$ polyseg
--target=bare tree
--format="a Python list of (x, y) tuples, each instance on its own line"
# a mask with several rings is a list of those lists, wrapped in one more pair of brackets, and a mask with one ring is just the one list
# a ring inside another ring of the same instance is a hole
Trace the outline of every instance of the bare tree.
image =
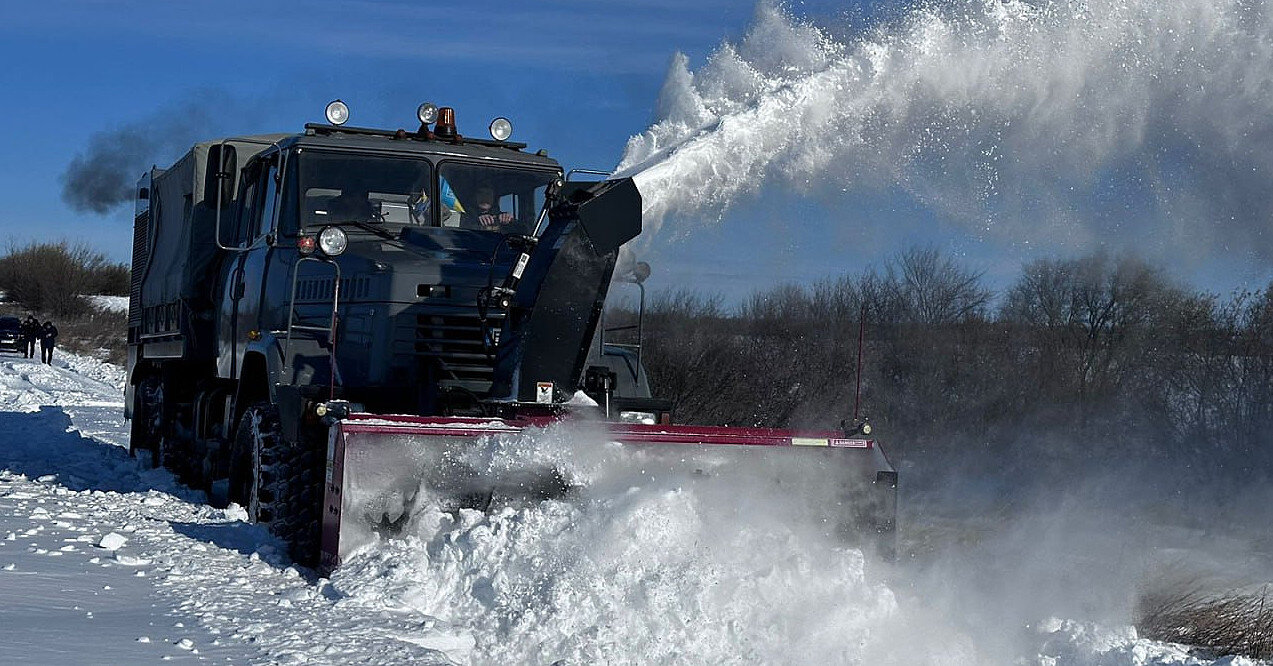
[(10, 247), (7, 254), (0, 258), (0, 287), (6, 291), (10, 300), (18, 301), (31, 310), (46, 312), (62, 317), (81, 314), (86, 306), (81, 296), (87, 293), (101, 293), (92, 290), (104, 288), (119, 289), (122, 281), (126, 293), (127, 267), (109, 262), (103, 255), (83, 245), (71, 245), (63, 241), (56, 243), (32, 243), (23, 247)]
[(968, 269), (931, 247), (918, 247), (903, 252), (887, 265), (885, 276), (885, 293), (903, 322), (934, 325), (962, 322), (983, 318), (992, 294), (980, 284), (982, 274)]

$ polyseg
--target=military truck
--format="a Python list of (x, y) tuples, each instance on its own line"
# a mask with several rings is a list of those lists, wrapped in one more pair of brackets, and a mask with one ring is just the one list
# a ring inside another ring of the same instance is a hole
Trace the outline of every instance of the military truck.
[[(836, 520), (892, 538), (896, 475), (876, 442), (860, 432), (811, 432), (670, 425), (669, 404), (651, 398), (637, 351), (601, 341), (598, 326), (622, 245), (641, 233), (641, 194), (630, 178), (576, 181), (549, 155), (508, 140), (512, 123), (501, 117), (489, 124), (491, 139), (460, 135), (453, 109), (426, 103), (417, 108), (418, 130), (351, 128), (348, 107), (338, 99), (327, 108), (327, 123), (308, 123), (300, 133), (236, 137), (200, 142), (172, 166), (143, 174), (137, 189), (129, 318), (126, 416), (131, 419), (131, 448), (219, 503), (236, 502), (288, 543), (296, 560), (330, 569), (360, 545), (400, 527), (423, 485), (452, 495), (457, 503), (486, 506), (501, 480), (457, 464), (456, 448), (494, 437), (523, 436), (572, 419), (604, 423), (605, 438), (631, 446), (674, 450), (667, 464), (684, 466), (690, 444), (730, 459), (779, 449), (808, 460), (815, 478), (834, 487)], [(569, 492), (569, 480), (550, 472), (537, 492)], [(649, 268), (637, 263), (620, 269), (618, 278), (640, 283)], [(690, 466), (696, 475), (726, 464), (719, 461)], [(529, 491), (524, 477), (503, 490)]]

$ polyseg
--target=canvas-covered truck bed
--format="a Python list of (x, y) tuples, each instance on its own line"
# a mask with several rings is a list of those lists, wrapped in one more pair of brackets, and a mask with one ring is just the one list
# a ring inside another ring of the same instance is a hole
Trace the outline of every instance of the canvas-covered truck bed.
[(222, 192), (221, 225), (229, 226), (234, 220), (233, 194), (237, 187), (238, 166), (285, 135), (266, 135), (198, 143), (169, 169), (152, 169), (139, 181), (137, 216), (134, 228), (133, 259), (134, 270), (130, 296), (129, 342), (143, 343), (142, 355), (181, 356), (185, 353), (211, 354), (210, 326), (201, 326), (192, 313), (206, 312), (213, 298), (212, 276), (219, 250), (216, 236), (218, 191)]

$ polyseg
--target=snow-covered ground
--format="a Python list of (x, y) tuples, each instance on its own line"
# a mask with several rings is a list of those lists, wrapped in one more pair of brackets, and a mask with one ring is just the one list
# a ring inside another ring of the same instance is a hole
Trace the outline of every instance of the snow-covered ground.
[(834, 544), (805, 541), (782, 515), (741, 516), (720, 510), (719, 498), (687, 488), (639, 486), (486, 515), (474, 512), (425, 514), (412, 537), (376, 544), (358, 553), (328, 581), (290, 566), (279, 545), (261, 528), (245, 523), (238, 507), (212, 509), (162, 471), (146, 469), (127, 456), (119, 368), (66, 354), (50, 367), (11, 355), (0, 359), (0, 662), (37, 664), (186, 662), (283, 663), (564, 664), (965, 664), (1014, 663), (1034, 666), (1249, 664), (1247, 659), (1198, 659), (1182, 647), (1139, 639), (1134, 629), (1044, 617), (1023, 619), (1012, 631), (1025, 631), (1024, 646), (1006, 662), (937, 607), (892, 591), (907, 576)]

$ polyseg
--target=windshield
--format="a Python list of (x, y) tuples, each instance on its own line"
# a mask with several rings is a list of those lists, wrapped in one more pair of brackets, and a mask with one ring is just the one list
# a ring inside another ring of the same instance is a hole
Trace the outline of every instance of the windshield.
[(307, 227), (346, 222), (358, 222), (382, 225), (430, 225), (434, 222), (427, 205), (427, 192), (432, 186), (432, 165), (426, 160), (373, 155), (316, 152), (303, 152), (299, 161), (301, 192), (302, 226)]
[(301, 191), (301, 225), (310, 228), (327, 224), (356, 222), (399, 227), (408, 225), (445, 227), (495, 231), (502, 233), (527, 233), (532, 230), (543, 203), (547, 185), (560, 175), (556, 171), (543, 169), (535, 170), (473, 164), (452, 161), (444, 163), (435, 182), (432, 165), (424, 159), (314, 151), (302, 153), (298, 162)]
[(544, 201), (546, 188), (558, 175), (556, 171), (520, 169), (449, 161), (439, 167), (438, 209), (440, 226), (497, 231), (504, 233), (529, 233), (533, 228)]

